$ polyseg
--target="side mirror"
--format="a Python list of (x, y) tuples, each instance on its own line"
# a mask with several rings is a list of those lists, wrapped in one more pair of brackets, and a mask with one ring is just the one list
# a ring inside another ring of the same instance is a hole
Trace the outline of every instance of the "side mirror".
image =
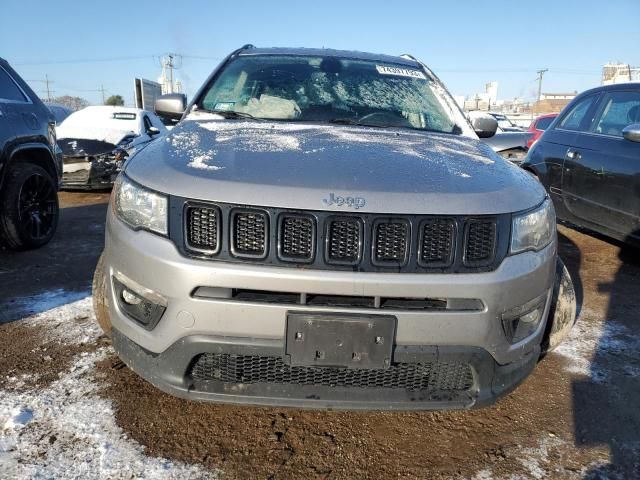
[(635, 123), (637, 124), (632, 124), (626, 127), (622, 131), (623, 137), (627, 140), (640, 143), (640, 123)]
[(158, 128), (154, 127), (149, 127), (147, 130), (147, 134), (152, 137), (156, 135), (160, 134), (160, 130)]
[(160, 116), (172, 119), (180, 119), (185, 112), (187, 104), (186, 95), (177, 93), (178, 94), (168, 94), (160, 96), (155, 100), (154, 109), (155, 113)]
[(472, 121), (472, 125), (476, 134), (477, 134), (479, 138), (487, 138), (491, 137), (495, 135), (498, 128), (498, 123), (496, 119), (490, 115), (486, 114), (479, 114), (473, 116)]

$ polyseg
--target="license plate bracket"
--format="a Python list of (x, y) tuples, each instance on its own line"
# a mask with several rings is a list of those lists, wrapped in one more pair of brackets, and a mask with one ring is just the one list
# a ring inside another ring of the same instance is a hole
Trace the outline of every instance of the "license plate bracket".
[(389, 315), (359, 315), (289, 312), (287, 316), (285, 354), (285, 361), (292, 366), (328, 366), (358, 369), (381, 369), (388, 368), (392, 362), (393, 345), (395, 338), (397, 318)]

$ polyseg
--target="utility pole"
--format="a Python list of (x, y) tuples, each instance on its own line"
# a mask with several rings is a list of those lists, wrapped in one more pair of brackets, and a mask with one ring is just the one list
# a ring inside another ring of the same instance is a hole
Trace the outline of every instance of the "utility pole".
[(105, 91), (104, 86), (102, 83), (100, 90), (102, 94), (102, 101), (103, 105), (105, 104), (106, 100), (105, 95)]
[(174, 69), (178, 70), (181, 66), (182, 55), (175, 53), (167, 53), (166, 55), (160, 58), (160, 64), (162, 71), (159, 82), (161, 83), (163, 93), (173, 93), (177, 84), (174, 83)]
[(170, 53), (168, 56), (169, 60), (167, 65), (169, 69), (169, 93), (173, 93), (173, 73), (174, 65), (173, 60), (174, 56)]
[[(541, 99), (541, 95), (542, 83), (543, 76), (547, 71), (548, 73), (548, 69), (542, 69), (538, 71), (537, 70), (538, 78), (537, 76), (538, 83), (537, 104), (539, 107), (539, 103)], [(533, 107), (532, 110), (532, 118), (531, 118), (533, 121)]]
[(48, 102), (51, 102), (51, 92), (50, 92), (48, 76), (49, 75), (45, 74), (45, 81), (47, 93), (47, 96)]

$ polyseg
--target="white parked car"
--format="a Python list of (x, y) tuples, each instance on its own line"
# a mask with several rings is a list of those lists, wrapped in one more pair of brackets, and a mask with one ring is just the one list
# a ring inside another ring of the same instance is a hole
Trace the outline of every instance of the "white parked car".
[(90, 106), (67, 117), (57, 128), (58, 144), (63, 152), (63, 187), (89, 189), (110, 187), (118, 174), (124, 161), (132, 153), (168, 131), (156, 113), (136, 108), (107, 106)]

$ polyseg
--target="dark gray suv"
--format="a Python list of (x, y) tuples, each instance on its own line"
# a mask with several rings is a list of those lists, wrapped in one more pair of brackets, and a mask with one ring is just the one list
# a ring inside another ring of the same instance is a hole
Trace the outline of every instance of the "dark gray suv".
[(6, 61), (0, 58), (0, 238), (10, 249), (25, 249), (38, 247), (47, 243), (54, 235), (58, 220), (58, 206), (57, 191), (62, 170), (61, 153), (56, 144), (55, 120), (53, 115), (30, 88), (9, 65)]

